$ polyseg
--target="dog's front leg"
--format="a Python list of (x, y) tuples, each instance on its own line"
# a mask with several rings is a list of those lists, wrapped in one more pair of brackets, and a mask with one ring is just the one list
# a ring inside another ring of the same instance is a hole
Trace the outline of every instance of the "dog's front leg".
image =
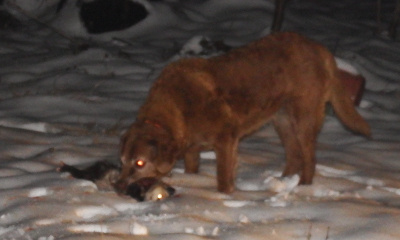
[(237, 165), (237, 156), (238, 138), (233, 137), (229, 134), (218, 138), (218, 142), (215, 145), (215, 151), (217, 159), (217, 177), (218, 191), (226, 193), (230, 193), (234, 191), (235, 185), (235, 181)]
[(198, 173), (199, 169), (199, 167), (200, 149), (197, 147), (191, 147), (185, 152), (184, 157), (184, 161), (185, 173)]

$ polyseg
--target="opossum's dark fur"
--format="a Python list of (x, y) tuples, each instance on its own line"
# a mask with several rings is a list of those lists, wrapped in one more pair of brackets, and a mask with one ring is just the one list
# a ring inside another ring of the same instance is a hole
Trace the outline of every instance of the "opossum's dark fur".
[[(115, 191), (114, 185), (118, 178), (120, 172), (120, 168), (116, 165), (107, 161), (99, 161), (83, 169), (79, 169), (73, 166), (61, 162), (61, 166), (56, 171), (62, 172), (66, 172), (70, 173), (72, 177), (79, 179), (83, 179), (88, 180), (94, 182), (97, 186), (99, 190)], [(147, 197), (145, 195), (159, 187), (163, 188), (169, 197), (175, 193), (175, 189), (172, 187), (155, 178), (147, 178), (143, 178), (129, 185), (125, 193), (127, 195), (139, 201), (150, 200), (145, 198)]]

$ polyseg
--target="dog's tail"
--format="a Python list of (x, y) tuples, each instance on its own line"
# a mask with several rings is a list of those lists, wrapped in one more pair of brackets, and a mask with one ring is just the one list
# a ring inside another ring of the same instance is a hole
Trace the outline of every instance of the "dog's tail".
[(336, 62), (332, 59), (329, 64), (333, 64), (330, 69), (335, 70), (331, 73), (331, 77), (333, 87), (331, 88), (330, 99), (328, 100), (331, 104), (333, 108), (336, 115), (343, 124), (350, 130), (363, 135), (369, 138), (371, 137), (371, 132), (369, 124), (368, 124), (356, 110), (352, 100), (343, 85), (338, 76), (338, 69), (336, 65)]

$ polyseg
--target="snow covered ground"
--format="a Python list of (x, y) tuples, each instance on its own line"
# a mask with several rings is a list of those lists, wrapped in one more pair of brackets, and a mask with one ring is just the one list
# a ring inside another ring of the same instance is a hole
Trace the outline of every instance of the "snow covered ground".
[[(296, 186), (297, 178), (277, 179), (284, 164), (283, 149), (275, 132), (268, 126), (242, 142), (240, 146), (240, 165), (237, 182), (237, 191), (228, 196), (215, 191), (215, 159), (212, 153), (202, 154), (201, 174), (193, 176), (183, 174), (183, 166), (180, 162), (167, 180), (178, 190), (175, 196), (160, 202), (141, 202), (118, 196), (113, 192), (100, 192), (91, 182), (68, 178), (68, 174), (61, 174), (55, 171), (61, 161), (71, 165), (86, 166), (98, 160), (118, 161), (119, 136), (131, 123), (151, 84), (161, 69), (172, 59), (176, 59), (184, 43), (194, 36), (206, 36), (213, 40), (224, 40), (228, 45), (239, 46), (269, 33), (274, 5), (272, 0), (226, 0), (153, 2), (148, 5), (150, 16), (138, 25), (124, 31), (90, 36), (84, 31), (77, 18), (75, 1), (70, 0), (58, 15), (46, 18), (47, 24), (69, 37), (78, 36), (81, 40), (74, 44), (54, 31), (30, 20), (30, 27), (20, 27), (17, 32), (3, 27), (0, 32), (0, 239), (10, 240), (97, 239), (185, 239), (310, 239), (315, 240), (400, 239), (400, 43), (386, 38), (384, 32), (376, 37), (375, 0), (362, 1), (354, 0), (330, 1), (292, 0), (287, 9), (284, 30), (297, 31), (321, 42), (330, 48), (335, 54), (353, 67), (367, 79), (366, 91), (359, 110), (372, 127), (373, 139), (369, 140), (352, 134), (345, 130), (334, 116), (328, 116), (319, 138), (317, 174), (313, 186)], [(26, 1), (10, 0), (3, 3), (19, 6), (34, 16), (49, 16), (45, 9), (56, 1)], [(384, 1), (384, 26), (389, 22), (393, 5), (392, 1)], [(83, 42), (89, 45), (87, 49), (79, 48)], [(188, 44), (189, 49), (197, 46)]]

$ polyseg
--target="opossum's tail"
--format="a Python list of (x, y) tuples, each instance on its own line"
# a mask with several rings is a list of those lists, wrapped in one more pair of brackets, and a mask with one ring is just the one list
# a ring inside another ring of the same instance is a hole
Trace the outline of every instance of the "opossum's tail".
[(342, 84), (338, 76), (338, 69), (335, 61), (332, 57), (332, 60), (326, 63), (332, 65), (327, 69), (332, 69), (331, 76), (332, 85), (331, 85), (329, 97), (328, 102), (330, 102), (334, 110), (336, 115), (343, 124), (352, 131), (359, 133), (369, 138), (371, 137), (371, 132), (369, 124), (366, 122), (356, 110), (350, 96)]

